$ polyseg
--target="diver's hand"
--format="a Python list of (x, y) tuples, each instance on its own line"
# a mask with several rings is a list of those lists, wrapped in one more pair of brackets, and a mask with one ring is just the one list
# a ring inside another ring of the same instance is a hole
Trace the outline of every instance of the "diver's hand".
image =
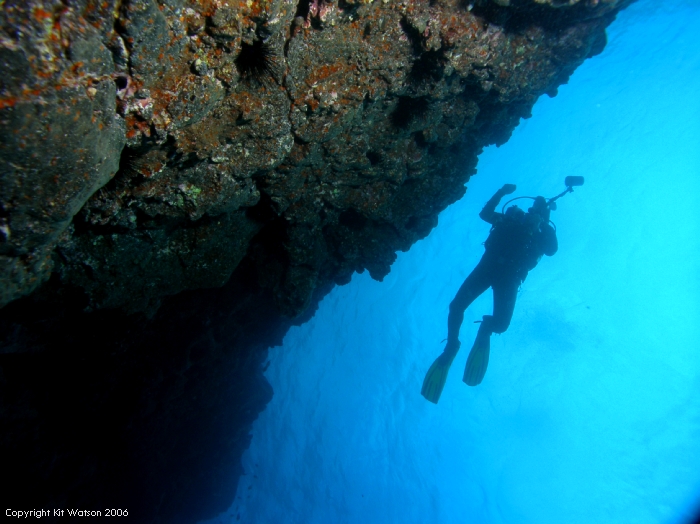
[(516, 191), (516, 185), (514, 184), (506, 184), (498, 191), (503, 195), (511, 194)]

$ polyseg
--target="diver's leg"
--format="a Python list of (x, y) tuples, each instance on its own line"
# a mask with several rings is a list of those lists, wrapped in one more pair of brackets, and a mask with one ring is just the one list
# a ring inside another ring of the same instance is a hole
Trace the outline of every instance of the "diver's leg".
[(450, 311), (448, 319), (448, 341), (443, 353), (438, 356), (429, 369), (424, 379), (421, 394), (429, 401), (437, 403), (444, 387), (448, 372), (461, 344), (458, 339), (459, 331), (463, 318), (465, 309), (472, 303), (474, 299), (484, 292), (490, 285), (488, 268), (482, 260), (463, 283), (454, 299), (450, 305)]
[(493, 316), (487, 319), (488, 315), (484, 317), (484, 322), (491, 332), (500, 334), (507, 330), (511, 321), (516, 301), (518, 289), (522, 281), (515, 275), (503, 275), (493, 283), (493, 297), (494, 303)]
[(508, 276), (499, 275), (493, 282), (492, 286), (494, 294), (494, 315), (485, 315), (479, 329), (466, 363), (463, 381), (470, 386), (475, 386), (481, 383), (486, 372), (490, 354), (490, 337), (493, 332), (501, 333), (506, 330), (512, 317), (520, 281), (519, 279)]
[(487, 263), (482, 259), (479, 263), (465, 280), (461, 286), (449, 307), (448, 324), (448, 347), (454, 345), (458, 346), (459, 331), (464, 317), (464, 313), (468, 306), (491, 285)]

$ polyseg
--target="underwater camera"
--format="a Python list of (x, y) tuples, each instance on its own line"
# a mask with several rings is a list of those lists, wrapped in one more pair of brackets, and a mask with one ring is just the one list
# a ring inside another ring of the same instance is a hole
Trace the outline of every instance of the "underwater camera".
[(583, 186), (584, 182), (584, 177), (580, 176), (567, 176), (564, 181), (565, 185), (567, 189), (558, 195), (554, 197), (547, 200), (547, 203), (550, 210), (556, 210), (557, 206), (555, 201), (563, 196), (568, 193), (573, 192), (573, 187)]
[(584, 183), (584, 177), (580, 176), (567, 176), (564, 182), (566, 187), (573, 187), (582, 186)]

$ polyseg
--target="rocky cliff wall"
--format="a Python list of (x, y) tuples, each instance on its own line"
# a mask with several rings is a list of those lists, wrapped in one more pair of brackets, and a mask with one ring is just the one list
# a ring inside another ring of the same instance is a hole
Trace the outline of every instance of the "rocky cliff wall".
[(10, 469), (18, 480), (12, 496), (36, 504), (130, 502), (145, 521), (184, 522), (225, 508), (235, 488), (238, 457), (247, 444), (248, 427), (271, 393), (260, 373), (266, 350), (334, 284), (346, 283), (357, 270), (382, 280), (396, 256), (434, 228), (439, 211), (462, 196), (483, 146), (503, 143), (541, 94), (553, 94), (583, 60), (604, 49), (606, 27), (628, 0), (490, 0), (370, 1), (98, 0), (4, 1), (0, 23), (0, 284), (2, 360), (4, 455), (18, 458)]

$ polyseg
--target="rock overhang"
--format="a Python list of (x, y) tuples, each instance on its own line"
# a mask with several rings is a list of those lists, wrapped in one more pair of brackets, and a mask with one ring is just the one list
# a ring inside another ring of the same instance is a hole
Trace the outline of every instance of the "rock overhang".
[[(83, 288), (91, 308), (122, 307), (129, 311), (155, 311), (162, 298), (190, 288), (221, 286), (245, 257), (258, 257), (261, 285), (270, 286), (285, 314), (300, 315), (318, 282), (346, 282), (353, 272), (368, 269), (374, 278), (383, 278), (398, 250), (404, 250), (428, 232), (440, 210), (461, 197), (483, 146), (504, 142), (541, 94), (553, 94), (583, 60), (603, 48), (605, 27), (628, 1), (564, 0), (298, 1), (232, 1), (142, 0), (95, 2), (84, 0), (68, 4), (52, 1), (5, 3), (2, 49), (4, 76), (0, 116), (3, 120), (2, 175), (2, 304), (32, 292), (53, 272), (67, 285)], [(348, 227), (340, 217), (362, 216), (362, 226)], [(281, 229), (277, 234), (260, 235), (264, 228)], [(267, 246), (270, 238), (282, 240), (282, 246)]]

